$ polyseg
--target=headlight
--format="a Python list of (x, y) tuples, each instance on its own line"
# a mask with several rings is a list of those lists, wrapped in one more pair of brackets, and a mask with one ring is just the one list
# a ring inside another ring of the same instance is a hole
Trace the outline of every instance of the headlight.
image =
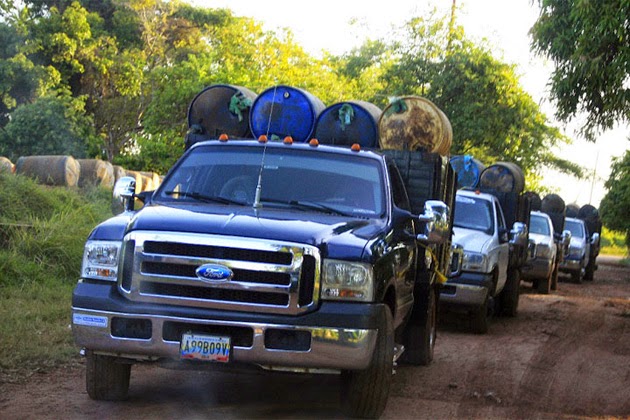
[(536, 255), (539, 257), (548, 259), (552, 257), (552, 252), (551, 247), (545, 244), (538, 244), (536, 248)]
[(82, 267), (82, 277), (96, 279), (112, 281), (116, 281), (120, 250), (122, 243), (118, 241), (88, 241), (85, 246)]
[(464, 251), (464, 255), (462, 267), (462, 270), (466, 271), (487, 272), (486, 264), (486, 256), (480, 253), (470, 252)]
[(347, 300), (368, 302), (373, 300), (373, 275), (372, 266), (367, 264), (350, 262), (335, 260), (324, 260), (323, 266), (322, 299), (329, 300)]
[(570, 246), (569, 251), (569, 256), (567, 257), (574, 259), (579, 259), (583, 256), (584, 252), (583, 248), (579, 246)]

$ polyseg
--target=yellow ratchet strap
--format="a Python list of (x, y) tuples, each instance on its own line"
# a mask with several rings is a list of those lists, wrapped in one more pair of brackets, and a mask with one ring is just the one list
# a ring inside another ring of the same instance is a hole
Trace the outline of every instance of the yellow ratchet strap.
[(433, 263), (433, 270), (435, 273), (437, 277), (439, 283), (444, 284), (446, 283), (448, 279), (446, 275), (445, 275), (437, 269), (439, 264), (437, 258), (437, 257), (432, 249), (425, 245), (421, 244), (422, 247), (426, 250), (428, 250), (431, 256)]

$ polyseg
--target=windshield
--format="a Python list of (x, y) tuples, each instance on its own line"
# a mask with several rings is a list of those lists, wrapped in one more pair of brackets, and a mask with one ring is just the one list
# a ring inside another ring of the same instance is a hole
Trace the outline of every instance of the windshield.
[(549, 236), (551, 235), (549, 224), (545, 218), (537, 215), (530, 215), (530, 233), (539, 234)]
[[(309, 211), (341, 214), (356, 217), (381, 217), (385, 210), (382, 169), (377, 160), (356, 156), (348, 157), (311, 149), (307, 150), (287, 147), (281, 149), (267, 148), (264, 158), (264, 166), (262, 171), (260, 200), (263, 207), (281, 207)], [(183, 201), (251, 206), (254, 202), (263, 154), (263, 148), (254, 146), (232, 147), (231, 146), (199, 146), (184, 158), (162, 184), (154, 199), (159, 202), (168, 203)]]
[(585, 237), (584, 228), (582, 224), (576, 221), (574, 221), (566, 219), (565, 222), (565, 230), (569, 230), (574, 238), (575, 237), (583, 238)]
[(491, 202), (482, 199), (460, 196), (456, 196), (456, 202), (454, 216), (454, 226), (459, 227), (482, 231), (491, 235), (494, 230), (494, 223), (493, 214), (491, 206)]

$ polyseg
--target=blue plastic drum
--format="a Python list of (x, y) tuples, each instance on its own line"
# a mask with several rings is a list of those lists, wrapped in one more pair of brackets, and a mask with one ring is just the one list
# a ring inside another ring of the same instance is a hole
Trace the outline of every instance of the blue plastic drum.
[(311, 139), (314, 131), (317, 118), (325, 108), (324, 103), (318, 98), (305, 90), (289, 86), (279, 85), (262, 92), (253, 103), (250, 113), (250, 128), (255, 138), (265, 135), (271, 140), (275, 138), (280, 139), (290, 136), (297, 142), (305, 142)]
[(478, 186), (481, 174), (486, 167), (478, 160), (469, 155), (458, 155), (451, 157), (450, 162), (457, 176), (457, 188), (474, 188)]

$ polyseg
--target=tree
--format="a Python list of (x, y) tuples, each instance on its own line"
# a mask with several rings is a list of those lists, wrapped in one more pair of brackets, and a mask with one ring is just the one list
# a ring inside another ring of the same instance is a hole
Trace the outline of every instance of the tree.
[(486, 164), (502, 161), (509, 161), (519, 164), (530, 180), (534, 180), (544, 166), (581, 176), (580, 167), (553, 156), (549, 151), (554, 144), (570, 141), (553, 127), (534, 101), (521, 87), (513, 66), (502, 62), (494, 57), (490, 48), (481, 43), (476, 44), (466, 39), (462, 28), (455, 26), (443, 17), (433, 15), (426, 18), (413, 18), (402, 29), (402, 33), (392, 47), (392, 55), (398, 61), (389, 67), (384, 76), (388, 94), (423, 96), (434, 102), (449, 118), (453, 131), (452, 154), (471, 154)]
[(3, 140), (0, 144), (0, 154), (8, 157), (13, 161), (21, 156), (38, 155), (71, 155), (78, 158), (86, 157), (87, 142), (94, 137), (91, 125), (91, 119), (84, 114), (82, 101), (67, 94), (62, 94), (58, 96), (43, 96), (32, 103), (20, 106), (12, 112), (10, 121), (2, 132)]
[(613, 159), (610, 176), (605, 185), (607, 192), (601, 201), (599, 209), (603, 224), (610, 229), (625, 233), (626, 237), (626, 245), (630, 250), (630, 212), (627, 210), (630, 209), (630, 150), (626, 150), (624, 155)]
[(551, 96), (556, 102), (558, 119), (568, 121), (579, 115), (583, 114), (587, 117), (581, 131), (587, 139), (594, 140), (597, 133), (611, 128), (617, 123), (628, 123), (630, 119), (630, 26), (627, 21), (630, 14), (630, 2), (623, 0), (584, 1), (578, 0), (538, 0), (541, 10), (539, 18), (531, 29), (532, 47), (534, 51), (551, 59), (556, 64), (550, 80)]

